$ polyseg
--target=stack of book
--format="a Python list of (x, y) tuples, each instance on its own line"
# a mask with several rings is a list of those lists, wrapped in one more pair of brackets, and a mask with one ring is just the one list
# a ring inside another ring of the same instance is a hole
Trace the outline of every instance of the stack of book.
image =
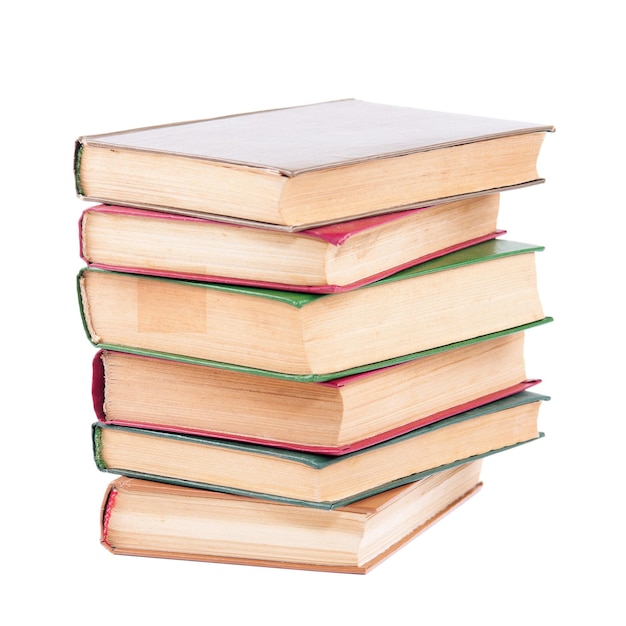
[(523, 344), (526, 331), (546, 322), (537, 287), (535, 256), (543, 247), (507, 240), (497, 224), (501, 192), (539, 183), (537, 159), (548, 126), (413, 109), (353, 100), (344, 100), (79, 138), (76, 143), (75, 173), (78, 196), (97, 204), (85, 210), (80, 219), (80, 251), (86, 265), (78, 275), (79, 301), (86, 334), (97, 350), (93, 363), (93, 450), (98, 469), (118, 475), (103, 497), (101, 541), (113, 553), (345, 572), (366, 572), (478, 490), (483, 458), (540, 438), (537, 413), (545, 396), (528, 390), (540, 381), (526, 375)]

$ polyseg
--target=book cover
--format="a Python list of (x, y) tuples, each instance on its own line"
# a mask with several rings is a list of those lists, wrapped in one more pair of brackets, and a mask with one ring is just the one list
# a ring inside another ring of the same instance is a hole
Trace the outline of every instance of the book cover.
[(321, 224), (392, 211), (544, 181), (536, 173), (536, 161), (544, 134), (555, 129), (548, 125), (432, 111), (350, 99), (79, 137), (76, 143), (74, 166), (77, 194), (83, 198), (100, 202), (259, 223), (269, 228), (302, 229)]

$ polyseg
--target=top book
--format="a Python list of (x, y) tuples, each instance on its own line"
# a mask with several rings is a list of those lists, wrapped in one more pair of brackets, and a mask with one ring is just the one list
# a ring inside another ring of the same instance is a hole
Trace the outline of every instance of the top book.
[(154, 209), (227, 221), (253, 223), (271, 228), (299, 230), (329, 223), (417, 207), (543, 182), (537, 173), (537, 159), (546, 132), (554, 131), (553, 126), (417, 109), (348, 99), (342, 100), (80, 137), (76, 142), (74, 168), (77, 194), (82, 198), (103, 203)]

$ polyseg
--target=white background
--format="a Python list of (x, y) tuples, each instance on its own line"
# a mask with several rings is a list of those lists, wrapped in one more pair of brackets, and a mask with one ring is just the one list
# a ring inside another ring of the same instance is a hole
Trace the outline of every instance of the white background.
[[(562, 3), (532, 0), (514, 5), (501, 2), (301, 2), (66, 2), (58, 1), (5, 6), (0, 17), (2, 64), (2, 329), (2, 532), (3, 623), (176, 624), (266, 622), (393, 624), (624, 624), (624, 519), (619, 502), (623, 497), (624, 381), (623, 234), (624, 206), (623, 47), (621, 21), (608, 1)], [(483, 492), (365, 577), (117, 557), (99, 546), (98, 513), (105, 486), (112, 477), (97, 470), (90, 454), (90, 363), (95, 350), (83, 333), (73, 281), (79, 268), (77, 220), (86, 203), (75, 197), (72, 175), (73, 140), (82, 135), (348, 97), (401, 105), (553, 124), (558, 131), (546, 137), (538, 167), (547, 184), (503, 195), (500, 224), (511, 238), (546, 245), (539, 257), (540, 288), (545, 310), (556, 322), (527, 333), (527, 374), (544, 379), (538, 390), (553, 397), (540, 412), (545, 439), (485, 461)]]

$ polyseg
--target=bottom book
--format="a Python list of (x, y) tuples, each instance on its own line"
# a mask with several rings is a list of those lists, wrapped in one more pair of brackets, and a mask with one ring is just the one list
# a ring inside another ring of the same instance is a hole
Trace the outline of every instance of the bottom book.
[(114, 554), (323, 571), (365, 574), (475, 493), (480, 489), (481, 459), (431, 475), (416, 482), (389, 490), (339, 508), (327, 510), (124, 477), (117, 478), (108, 487), (102, 504), (101, 527), (101, 543)]

